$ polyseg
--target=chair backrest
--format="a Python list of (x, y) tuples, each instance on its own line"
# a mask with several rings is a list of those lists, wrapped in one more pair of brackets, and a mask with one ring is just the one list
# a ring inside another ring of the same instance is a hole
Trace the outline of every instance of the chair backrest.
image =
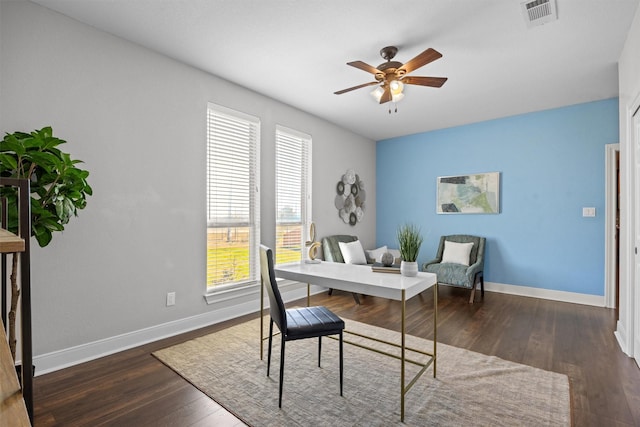
[(472, 235), (449, 235), (447, 236), (441, 236), (440, 242), (436, 258), (440, 262), (442, 259), (444, 248), (444, 244), (445, 240), (460, 243), (466, 243), (473, 242), (474, 244), (471, 251), (469, 263), (470, 265), (474, 264), (479, 260), (483, 266), (484, 260), (484, 253), (486, 238)]
[(262, 284), (260, 285), (266, 287), (270, 302), (270, 315), (282, 333), (284, 334), (286, 330), (286, 317), (285, 306), (278, 288), (273, 266), (273, 253), (271, 249), (264, 245), (260, 245), (260, 255), (261, 277)]
[(347, 243), (352, 242), (358, 240), (358, 236), (344, 235), (335, 235), (326, 237), (322, 238), (323, 257), (325, 261), (344, 263), (344, 259), (341, 251), (339, 246), (339, 242)]

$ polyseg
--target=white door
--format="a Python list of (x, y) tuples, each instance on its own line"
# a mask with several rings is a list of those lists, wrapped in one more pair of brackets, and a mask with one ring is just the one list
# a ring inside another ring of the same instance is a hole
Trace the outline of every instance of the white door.
[(634, 237), (635, 252), (634, 261), (635, 266), (634, 289), (630, 291), (629, 296), (633, 301), (631, 313), (634, 325), (633, 330), (633, 355), (637, 364), (640, 366), (640, 107), (635, 110), (633, 117), (633, 131), (634, 161)]

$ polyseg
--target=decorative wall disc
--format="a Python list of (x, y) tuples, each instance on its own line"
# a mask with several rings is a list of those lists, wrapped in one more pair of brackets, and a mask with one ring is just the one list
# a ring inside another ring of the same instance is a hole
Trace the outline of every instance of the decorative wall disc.
[(364, 216), (366, 194), (364, 182), (360, 178), (352, 169), (348, 169), (336, 186), (336, 190), (337, 194), (335, 198), (334, 203), (340, 217), (344, 222), (354, 226), (357, 222), (361, 222)]

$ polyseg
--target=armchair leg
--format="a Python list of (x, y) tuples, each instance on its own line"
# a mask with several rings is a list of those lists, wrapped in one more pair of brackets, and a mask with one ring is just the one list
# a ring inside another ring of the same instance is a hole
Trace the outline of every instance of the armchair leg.
[[(356, 293), (352, 293), (354, 300), (358, 306), (359, 304), (360, 306), (360, 301), (358, 295)], [(333, 288), (329, 288), (327, 295), (331, 296), (333, 291)]]
[(477, 281), (475, 279), (474, 281), (473, 288), (472, 288), (469, 301), (469, 304), (473, 304), (474, 302), (477, 285)]
[(472, 304), (474, 303), (478, 280), (480, 282), (481, 288), (481, 296), (483, 299), (484, 295), (484, 281), (483, 274), (482, 272), (478, 272), (474, 278), (474, 282), (470, 297), (469, 303)]
[(358, 295), (356, 293), (352, 293), (354, 299), (357, 305), (360, 305), (360, 301)]

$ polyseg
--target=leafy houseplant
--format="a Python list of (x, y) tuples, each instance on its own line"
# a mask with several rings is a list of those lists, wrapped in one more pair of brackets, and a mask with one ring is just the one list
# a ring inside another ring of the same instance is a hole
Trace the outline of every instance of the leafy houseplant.
[(417, 264), (417, 258), (423, 238), (418, 227), (412, 224), (405, 224), (398, 228), (397, 235), (400, 253), (402, 258), (401, 269), (401, 273), (407, 276), (416, 276), (418, 271)]
[[(75, 166), (82, 161), (71, 159), (70, 155), (61, 151), (58, 146), (67, 142), (54, 136), (51, 127), (45, 127), (30, 133), (18, 132), (6, 134), (0, 144), (0, 176), (4, 177), (29, 179), (31, 195), (31, 236), (35, 237), (40, 247), (49, 245), (54, 231), (63, 231), (71, 216), (77, 216), (77, 210), (86, 207), (86, 197), (92, 195), (92, 189), (87, 182), (89, 172)], [(17, 267), (16, 253), (14, 254), (11, 273), (12, 296), (11, 310), (9, 314), (9, 338), (12, 354), (15, 360), (15, 320), (18, 296), (20, 291), (17, 286), (15, 271)], [(7, 187), (0, 190), (0, 196), (7, 198), (8, 220), (8, 229), (15, 233), (18, 226), (17, 197), (15, 189)]]

